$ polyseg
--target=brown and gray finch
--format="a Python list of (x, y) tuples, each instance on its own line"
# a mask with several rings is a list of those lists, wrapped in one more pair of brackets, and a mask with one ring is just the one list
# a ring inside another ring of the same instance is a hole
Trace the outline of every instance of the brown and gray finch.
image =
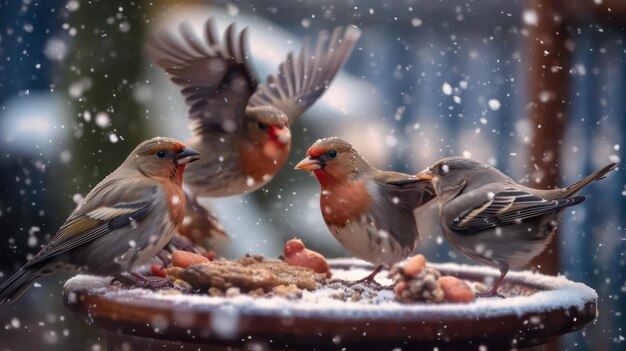
[(383, 265), (389, 266), (404, 259), (415, 249), (419, 235), (414, 211), (435, 197), (431, 182), (418, 179), (411, 175), (388, 171), (381, 171), (371, 166), (349, 143), (337, 138), (327, 138), (318, 141), (308, 149), (305, 159), (296, 165), (295, 169), (313, 172), (321, 185), (320, 206), (323, 218), (328, 228), (337, 240), (354, 255), (379, 267)]
[(270, 181), (287, 160), (291, 144), (290, 126), (301, 115), (322, 95), (351, 53), (360, 34), (359, 30), (352, 26), (338, 27), (330, 33), (323, 31), (319, 33), (314, 52), (310, 52), (308, 38), (304, 39), (301, 51), (297, 56), (289, 53), (285, 61), (280, 64), (277, 74), (268, 76), (266, 84), (259, 84), (249, 62), (250, 58), (247, 48), (247, 28), (237, 34), (234, 23), (228, 26), (220, 43), (213, 18), (206, 22), (203, 39), (197, 35), (188, 22), (181, 23), (177, 34), (167, 31), (153, 35), (150, 42), (149, 51), (157, 64), (171, 76), (171, 80), (179, 86), (188, 106), (193, 135), (188, 144), (205, 155), (202, 160), (191, 166), (185, 174), (184, 183), (193, 207), (197, 207), (196, 197), (220, 197), (247, 193), (261, 188)]
[[(98, 275), (115, 276), (124, 281), (134, 280), (121, 274), (147, 262), (169, 242), (183, 221), (185, 210), (185, 199), (182, 187), (183, 174), (187, 164), (198, 159), (199, 153), (170, 138), (155, 138), (143, 142), (135, 148), (121, 165), (92, 189), (76, 208), (49, 243), (0, 287), (0, 304), (13, 302), (30, 286), (33, 280), (59, 271), (78, 270)], [(148, 282), (146, 277), (130, 276)]]
[(581, 189), (591, 182), (602, 179), (616, 167), (615, 163), (610, 164), (569, 187), (546, 190), (534, 189), (518, 184), (495, 168), (469, 159), (458, 157), (452, 157), (441, 160), (416, 176), (422, 179), (431, 179), (438, 198), (441, 227), (447, 239), (455, 249), (482, 263), (497, 267), (502, 273), (490, 290), (480, 296), (500, 296), (496, 291), (510, 268), (521, 268), (542, 251), (551, 239), (557, 227), (560, 216), (564, 208), (575, 205), (585, 200), (586, 196), (578, 195)]

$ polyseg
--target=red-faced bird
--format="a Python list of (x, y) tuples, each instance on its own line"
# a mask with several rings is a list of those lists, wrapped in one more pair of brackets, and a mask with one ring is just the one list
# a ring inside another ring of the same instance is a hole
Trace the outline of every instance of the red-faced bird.
[[(184, 182), (190, 203), (189, 210), (198, 209), (196, 197), (218, 197), (243, 194), (257, 190), (268, 183), (287, 160), (291, 144), (290, 126), (322, 95), (351, 53), (360, 34), (359, 30), (351, 26), (335, 28), (331, 33), (324, 31), (319, 33), (314, 50), (310, 51), (308, 37), (304, 42), (299, 54), (288, 53), (286, 60), (279, 65), (277, 73), (268, 77), (266, 84), (259, 84), (250, 63), (251, 58), (247, 48), (248, 34), (247, 28), (237, 34), (234, 23), (228, 26), (221, 41), (213, 19), (209, 19), (206, 23), (203, 34), (198, 36), (189, 23), (183, 22), (176, 31), (162, 31), (151, 36), (148, 49), (155, 62), (169, 74), (173, 82), (179, 86), (189, 108), (188, 115), (193, 135), (187, 144), (203, 154), (203, 159), (190, 166), (185, 175)], [(195, 221), (201, 232), (215, 231), (214, 221), (208, 220), (202, 225)]]
[[(431, 183), (407, 174), (389, 171), (382, 171), (373, 167), (348, 143), (338, 138), (327, 138), (318, 141), (309, 148), (304, 159), (296, 165), (294, 169), (310, 171), (315, 175), (321, 186), (320, 205), (321, 213), (328, 228), (337, 240), (352, 254), (379, 267), (384, 265), (389, 266), (409, 256), (416, 246), (419, 236), (414, 211), (435, 197)], [(365, 279), (371, 281), (373, 275)]]

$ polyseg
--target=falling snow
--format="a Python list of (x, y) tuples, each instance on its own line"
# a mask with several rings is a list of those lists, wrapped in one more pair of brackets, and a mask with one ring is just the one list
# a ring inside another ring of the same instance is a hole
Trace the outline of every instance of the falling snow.
[(501, 105), (499, 100), (495, 99), (490, 99), (488, 102), (489, 108), (493, 111), (497, 111), (500, 109)]
[[(533, 2), (474, 1), (422, 3), (418, 1), (353, 3), (225, 1), (188, 7), (183, 3), (81, 1), (41, 2), (23, 0), (0, 5), (7, 20), (0, 32), (0, 165), (4, 171), (0, 181), (0, 224), (4, 230), (0, 272), (1, 283), (52, 240), (77, 205), (86, 206), (84, 196), (121, 163), (138, 142), (157, 135), (174, 137), (195, 148), (198, 142), (187, 127), (189, 104), (239, 105), (237, 117), (249, 113), (240, 93), (249, 94), (249, 81), (235, 74), (232, 94), (222, 99), (194, 100), (199, 87), (188, 88), (186, 97), (147, 53), (145, 40), (155, 28), (174, 28), (185, 19), (198, 31), (207, 17), (215, 16), (220, 32), (231, 20), (247, 30), (250, 66), (259, 85), (281, 96), (295, 86), (280, 90), (281, 74), (276, 82), (266, 81), (290, 51), (297, 57), (303, 37), (309, 37), (313, 57), (318, 31), (353, 24), (363, 33), (351, 55), (336, 77), (317, 86), (328, 90), (290, 126), (293, 137), (285, 163), (276, 174), (269, 170), (277, 161), (252, 163), (260, 174), (238, 176), (230, 172), (242, 162), (241, 155), (261, 160), (263, 156), (221, 148), (230, 143), (245, 147), (230, 137), (258, 124), (229, 117), (229, 108), (202, 115), (203, 127), (219, 129), (214, 148), (200, 149), (203, 159), (216, 164), (205, 176), (208, 182), (236, 177), (247, 194), (235, 196), (197, 198), (213, 212), (231, 239), (216, 251), (230, 257), (245, 254), (282, 255), (283, 241), (298, 235), (312, 248), (333, 257), (351, 255), (328, 230), (322, 214), (334, 214), (330, 206), (320, 206), (320, 198), (337, 194), (318, 185), (325, 174), (292, 170), (315, 140), (335, 135), (348, 140), (372, 167), (414, 175), (443, 157), (462, 156), (493, 166), (524, 186), (544, 188), (569, 185), (611, 162), (619, 162), (616, 173), (581, 190), (585, 202), (563, 212), (559, 229), (548, 252), (557, 252), (556, 273), (588, 285), (599, 291), (600, 318), (584, 330), (559, 339), (564, 350), (622, 350), (625, 340), (626, 310), (626, 219), (626, 184), (623, 175), (625, 129), (622, 96), (626, 66), (626, 34), (621, 10), (605, 1), (582, 2), (566, 10), (558, 6), (546, 13)], [(1, 341), (26, 337), (34, 348), (105, 350), (106, 339), (82, 323), (66, 321), (57, 278), (43, 279), (24, 301), (0, 311)], [(464, 255), (453, 248), (441, 231), (437, 199), (415, 212), (420, 235), (416, 250), (434, 261), (468, 262)], [(212, 323), (211, 333), (231, 337), (243, 319), (226, 305)], [(157, 315), (150, 323), (156, 332), (167, 329), (172, 322)], [(397, 193), (386, 201), (395, 211), (409, 204)], [(499, 253), (480, 243), (474, 248), (495, 258)], [(128, 238), (121, 243), (126, 249), (138, 247), (142, 242)], [(222, 62), (214, 60), (205, 67), (213, 73), (222, 69)], [(163, 200), (179, 206), (186, 200), (173, 195)], [(305, 95), (290, 102), (295, 110), (310, 97)], [(497, 227), (493, 235), (503, 241), (509, 231)], [(266, 345), (253, 340), (247, 342), (251, 349), (265, 349)], [(328, 72), (322, 64), (319, 69), (302, 79)], [(341, 199), (346, 209), (361, 200)], [(392, 231), (380, 230), (378, 237), (394, 237)], [(130, 219), (130, 228), (141, 228), (139, 219)], [(204, 79), (202, 73), (177, 81)], [(442, 174), (457, 173), (444, 164)], [(480, 351), (492, 349), (478, 343), (473, 346)], [(340, 349), (346, 340), (331, 339)], [(2, 347), (16, 350), (21, 344)], [(131, 188), (123, 196), (135, 196)]]
[(109, 126), (111, 122), (111, 120), (109, 116), (106, 112), (100, 112), (96, 114), (95, 121), (96, 125), (101, 128), (105, 128)]

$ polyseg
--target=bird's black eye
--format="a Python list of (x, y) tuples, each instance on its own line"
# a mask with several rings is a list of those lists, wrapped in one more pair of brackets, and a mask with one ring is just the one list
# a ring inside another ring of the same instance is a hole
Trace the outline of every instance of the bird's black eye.
[(259, 123), (257, 125), (260, 130), (265, 130), (267, 126), (265, 126), (267, 125), (261, 122), (257, 122)]
[(331, 158), (336, 158), (337, 156), (337, 151), (335, 150), (331, 150), (326, 154)]
[(442, 164), (438, 171), (438, 174), (442, 176), (446, 174), (450, 171), (450, 169), (449, 165), (445, 164)]
[(157, 150), (156, 156), (160, 158), (164, 158), (166, 155), (166, 151), (162, 149), (158, 151)]

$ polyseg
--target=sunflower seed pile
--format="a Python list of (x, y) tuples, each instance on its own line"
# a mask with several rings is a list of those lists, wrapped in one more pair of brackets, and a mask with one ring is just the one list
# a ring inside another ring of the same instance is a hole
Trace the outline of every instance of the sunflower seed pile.
[(416, 275), (406, 275), (402, 267), (398, 265), (394, 265), (389, 272), (389, 277), (393, 279), (395, 283), (394, 293), (397, 300), (404, 303), (418, 302), (431, 303), (439, 303), (444, 302), (445, 298), (444, 292), (438, 282), (438, 278), (442, 275), (439, 271), (431, 267), (425, 267)]

